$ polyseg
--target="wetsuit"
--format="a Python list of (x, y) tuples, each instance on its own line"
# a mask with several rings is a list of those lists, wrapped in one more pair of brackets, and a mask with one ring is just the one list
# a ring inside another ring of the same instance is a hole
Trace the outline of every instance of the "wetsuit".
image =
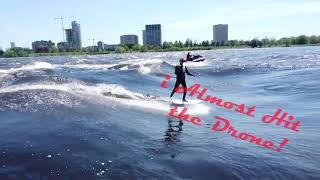
[[(170, 97), (172, 97), (175, 92), (176, 88), (181, 84), (184, 88), (185, 90), (187, 87), (185, 79), (185, 73), (186, 73), (191, 76), (195, 76), (193, 74), (189, 73), (188, 69), (186, 69), (188, 68), (180, 65), (179, 65), (175, 67), (176, 81), (175, 86), (172, 92)], [(184, 101), (186, 96), (186, 91), (184, 91), (183, 98)]]

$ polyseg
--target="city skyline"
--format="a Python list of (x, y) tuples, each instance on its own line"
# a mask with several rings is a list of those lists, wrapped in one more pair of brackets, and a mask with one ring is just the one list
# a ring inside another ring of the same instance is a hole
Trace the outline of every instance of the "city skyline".
[[(238, 2), (234, 1), (224, 2), (226, 1), (208, 1), (202, 0), (194, 2), (190, 1), (178, 2), (164, 1), (160, 2), (138, 1), (141, 3), (129, 1), (107, 2), (94, 0), (89, 2), (68, 1), (68, 2), (58, 0), (55, 4), (51, 4), (49, 9), (48, 4), (35, 1), (31, 1), (27, 3), (22, 3), (21, 1), (13, 0), (0, 6), (0, 16), (4, 17), (1, 23), (2, 31), (0, 34), (0, 47), (5, 48), (10, 48), (10, 42), (15, 42), (16, 47), (31, 47), (32, 42), (38, 40), (51, 40), (57, 43), (62, 41), (61, 32), (61, 23), (54, 20), (54, 17), (65, 16), (65, 28), (67, 29), (71, 21), (75, 20), (81, 24), (83, 44), (83, 46), (90, 46), (92, 43), (88, 39), (93, 37), (108, 44), (118, 44), (120, 36), (124, 34), (134, 34), (138, 35), (140, 44), (142, 44), (142, 30), (146, 24), (162, 24), (162, 42), (179, 40), (184, 41), (188, 38), (199, 41), (208, 40), (212, 40), (212, 26), (216, 24), (229, 24), (229, 40), (234, 39), (241, 39), (246, 40), (255, 38), (274, 37), (276, 38), (301, 35), (320, 35), (320, 26), (317, 22), (317, 18), (320, 13), (320, 2), (312, 0), (303, 1), (299, 0), (290, 1), (286, 0), (281, 2), (268, 0), (258, 2), (250, 0)], [(130, 15), (130, 21), (127, 20)]]

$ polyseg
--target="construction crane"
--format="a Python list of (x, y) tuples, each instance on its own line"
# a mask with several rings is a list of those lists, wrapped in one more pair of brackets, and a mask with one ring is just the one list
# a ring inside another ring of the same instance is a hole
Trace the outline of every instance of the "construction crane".
[(54, 20), (60, 20), (61, 22), (62, 31), (62, 35), (63, 39), (62, 42), (65, 42), (65, 39), (64, 30), (65, 32), (64, 27), (64, 17), (56, 17), (58, 18), (54, 18)]
[(88, 40), (92, 40), (92, 44), (93, 42), (92, 47), (92, 51), (94, 51), (95, 43), (95, 39), (93, 37), (92, 39), (88, 39)]
[(92, 40), (93, 45), (91, 46), (95, 46), (95, 39), (93, 37), (92, 39), (88, 39), (88, 40)]

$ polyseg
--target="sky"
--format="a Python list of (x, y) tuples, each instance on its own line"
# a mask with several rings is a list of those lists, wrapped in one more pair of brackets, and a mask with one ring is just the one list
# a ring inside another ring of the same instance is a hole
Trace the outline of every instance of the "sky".
[(159, 1), (147, 0), (83, 0), (57, 0), (53, 1), (37, 0), (3, 0), (0, 4), (0, 47), (5, 49), (10, 47), (10, 42), (15, 42), (16, 46), (21, 47), (31, 47), (32, 41), (39, 40), (51, 40), (56, 43), (63, 40), (61, 25), (61, 21), (54, 19), (57, 17), (64, 17), (64, 27), (68, 29), (71, 25), (71, 21), (76, 20), (81, 24), (82, 44), (86, 46), (92, 45), (92, 37), (96, 42), (100, 40), (107, 44), (115, 44), (119, 43), (121, 35), (128, 34), (135, 34), (139, 36), (139, 43), (142, 44), (142, 31), (146, 24), (162, 24), (162, 41), (172, 41), (179, 40), (184, 41), (188, 38), (198, 41), (208, 40), (212, 40), (212, 26), (215, 24), (229, 24), (229, 39), (248, 40), (248, 39), (270, 37), (278, 38), (292, 36), (297, 36), (302, 34), (309, 35), (320, 35), (320, 0), (163, 0)]

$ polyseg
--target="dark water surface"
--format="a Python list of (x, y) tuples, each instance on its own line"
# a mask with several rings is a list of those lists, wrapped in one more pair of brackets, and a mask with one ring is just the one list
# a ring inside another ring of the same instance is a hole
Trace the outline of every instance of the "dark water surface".
[[(257, 107), (253, 118), (204, 102), (186, 106), (191, 114), (200, 118), (204, 126), (199, 126), (167, 116), (170, 106), (168, 98), (174, 84), (174, 78), (169, 81), (169, 89), (159, 88), (166, 74), (174, 75), (174, 68), (180, 56), (184, 56), (186, 52), (132, 54), (68, 57), (47, 57), (0, 59), (0, 179), (189, 179), (320, 179), (320, 119), (320, 47), (306, 47), (300, 48), (245, 49), (231, 50), (203, 51), (198, 52), (207, 58), (205, 62), (187, 64), (189, 71), (199, 74), (198, 77), (187, 77), (188, 86), (198, 83), (208, 89), (207, 94), (218, 97), (224, 100)], [(227, 132), (217, 132), (210, 130), (216, 121), (213, 116), (225, 117), (239, 132), (246, 132), (273, 142), (277, 147), (284, 138), (290, 139), (280, 153), (254, 144), (231, 137)], [(274, 113), (279, 107), (302, 122), (298, 133), (273, 124), (266, 124), (261, 121), (262, 115)], [(180, 99), (182, 95), (176, 94), (174, 99)], [(188, 97), (193, 103), (196, 97)]]

